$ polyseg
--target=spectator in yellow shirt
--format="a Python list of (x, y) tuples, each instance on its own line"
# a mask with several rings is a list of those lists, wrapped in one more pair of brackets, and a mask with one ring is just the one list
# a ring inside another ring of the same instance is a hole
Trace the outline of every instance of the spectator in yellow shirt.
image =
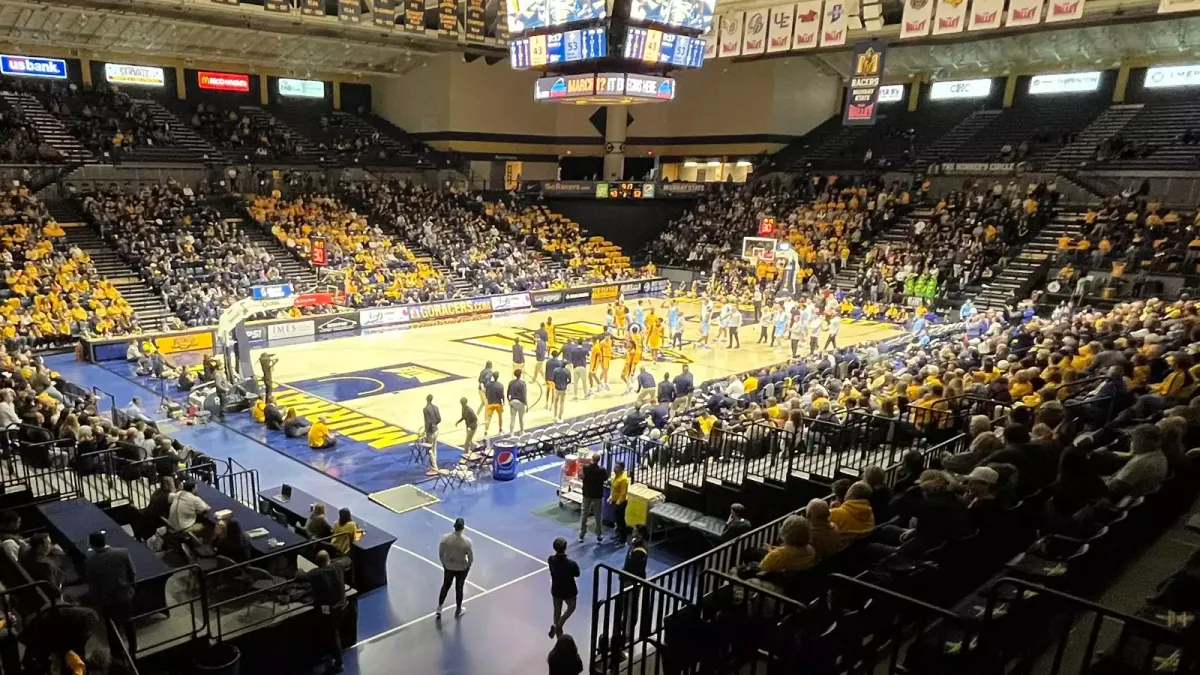
[(337, 442), (336, 434), (328, 427), (326, 416), (321, 415), (308, 431), (308, 443), (310, 448), (318, 450), (333, 449)]
[(613, 475), (610, 488), (609, 503), (615, 506), (616, 542), (619, 546), (624, 544), (628, 536), (628, 528), (625, 517), (627, 505), (627, 494), (630, 483), (630, 479), (625, 470), (625, 464), (619, 461), (614, 463)]

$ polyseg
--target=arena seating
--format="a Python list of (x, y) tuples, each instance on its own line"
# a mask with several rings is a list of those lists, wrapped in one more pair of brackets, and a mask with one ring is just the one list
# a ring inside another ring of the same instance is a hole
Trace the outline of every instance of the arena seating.
[(47, 143), (19, 111), (15, 110), (4, 99), (0, 99), (0, 162), (9, 163), (17, 163), (32, 162), (50, 164), (63, 161), (61, 154)]
[(1195, 100), (1192, 96), (1167, 100), (1147, 102), (1114, 134), (1098, 142), (1094, 147), (1095, 168), (1107, 170), (1117, 169), (1131, 171), (1177, 170), (1194, 170), (1198, 165), (1197, 157), (1200, 153), (1200, 134), (1195, 125)]
[[(1073, 621), (1082, 612), (1097, 613), (1093, 626), (1112, 621), (1121, 624), (1122, 640), (1070, 642), (1085, 664), (1097, 662), (1098, 672), (1149, 672), (1139, 661), (1190, 658), (1188, 640), (1158, 615), (1140, 618), (1091, 604), (1074, 594), (1094, 594), (1196, 498), (1197, 470), (1190, 452), (1200, 428), (1191, 400), (1198, 369), (1183, 355), (1153, 383), (1110, 370), (1115, 362), (1149, 346), (1156, 359), (1193, 341), (1195, 329), (1169, 335), (1152, 319), (1196, 311), (1188, 305), (1156, 301), (1029, 322), (1011, 335), (991, 318), (974, 317), (966, 325), (950, 326), (921, 348), (900, 340), (898, 355), (926, 354), (934, 369), (921, 359), (893, 360), (883, 346), (837, 374), (840, 384), (866, 377), (869, 408), (883, 407), (891, 396), (874, 388), (890, 380), (858, 369), (898, 364), (910, 386), (896, 386), (903, 415), (882, 414), (883, 456), (856, 451), (856, 440), (879, 433), (835, 414), (806, 423), (808, 434), (790, 442), (771, 424), (766, 434), (725, 430), (730, 419), (754, 416), (762, 393), (708, 406), (713, 431), (689, 443), (658, 444), (631, 438), (614, 458), (636, 468), (632, 479), (666, 494), (667, 504), (651, 506), (651, 518), (689, 526), (705, 513), (720, 521), (733, 501), (753, 523), (767, 523), (645, 581), (605, 565), (596, 566), (590, 667), (597, 672), (772, 672), (785, 664), (804, 663), (807, 671), (836, 673), (852, 662), (871, 672), (1001, 673), (1009, 664), (1067, 648)], [(801, 506), (831, 481), (834, 524), (863, 522), (838, 511), (858, 501), (875, 514), (874, 522), (832, 554), (829, 536), (816, 534), (826, 515), (776, 517), (770, 507)], [(932, 402), (920, 389), (961, 372), (967, 387)], [(803, 387), (784, 384), (786, 400), (809, 395), (834, 383), (826, 373)], [(839, 434), (829, 453), (819, 420)], [(1153, 327), (1135, 337), (1125, 329), (1140, 325)]]
[(420, 261), (409, 248), (384, 232), (377, 224), (368, 223), (366, 217), (344, 206), (335, 197), (317, 197), (286, 200), (276, 195), (253, 197), (248, 204), (248, 212), (252, 221), (269, 232), (295, 256), (304, 260), (308, 260), (313, 236), (326, 238), (328, 269), (337, 274), (345, 292), (348, 305), (356, 307), (425, 302), (453, 297), (452, 286), (428, 261)]
[(1040, 166), (1055, 155), (1102, 113), (1105, 107), (1087, 103), (1065, 106), (1057, 101), (1026, 101), (1019, 105), (1004, 109), (993, 121), (952, 152), (946, 153), (944, 161), (973, 163), (986, 162), (1025, 162), (1032, 166)]
[(392, 137), (386, 131), (376, 127), (369, 121), (358, 116), (338, 111), (310, 110), (295, 107), (275, 106), (269, 112), (277, 119), (315, 144), (317, 152), (328, 158), (333, 158), (342, 163), (369, 166), (421, 166), (421, 158), (412, 145)]
[(138, 331), (138, 318), (112, 282), (99, 275), (84, 251), (66, 241), (66, 231), (49, 214), (43, 204), (23, 187), (15, 186), (7, 189), (0, 204), (0, 223), (4, 231), (2, 256), (6, 263), (4, 299), (0, 312), (4, 314), (3, 337), (40, 348), (73, 342), (80, 335), (118, 335)]

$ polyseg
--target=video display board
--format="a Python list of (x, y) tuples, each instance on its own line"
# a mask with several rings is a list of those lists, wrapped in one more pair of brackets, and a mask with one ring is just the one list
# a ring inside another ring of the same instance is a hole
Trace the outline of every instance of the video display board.
[(599, 20), (607, 17), (606, 0), (508, 0), (506, 19), (510, 34), (516, 34), (575, 23)]
[(630, 0), (629, 17), (631, 21), (641, 23), (650, 23), (695, 30), (705, 32), (711, 27), (716, 0)]
[(623, 54), (625, 58), (650, 63), (667, 64), (683, 68), (702, 68), (705, 52), (705, 43), (703, 39), (658, 30), (635, 27), (628, 27), (626, 33)]
[(608, 50), (606, 28), (586, 28), (513, 39), (510, 43), (510, 64), (513, 69), (529, 69), (598, 59), (607, 56)]

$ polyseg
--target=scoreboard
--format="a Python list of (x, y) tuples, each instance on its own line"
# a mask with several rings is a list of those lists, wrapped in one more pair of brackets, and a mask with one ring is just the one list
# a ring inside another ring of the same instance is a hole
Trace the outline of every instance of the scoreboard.
[(515, 69), (540, 68), (555, 65), (588, 61), (603, 58), (608, 55), (608, 34), (606, 29), (601, 27), (563, 31), (512, 39), (509, 44), (511, 67)]
[(510, 33), (514, 34), (567, 25), (573, 23), (597, 21), (607, 17), (607, 5), (605, 0), (508, 0), (506, 20)]
[(668, 65), (681, 68), (702, 68), (705, 51), (704, 39), (652, 29), (630, 26), (626, 30), (623, 54), (626, 59), (652, 64)]

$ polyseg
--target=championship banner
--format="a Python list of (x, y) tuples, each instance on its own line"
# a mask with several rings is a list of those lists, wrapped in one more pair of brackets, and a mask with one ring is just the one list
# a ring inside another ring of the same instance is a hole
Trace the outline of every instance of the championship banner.
[(456, 38), (458, 34), (458, 23), (457, 6), (458, 0), (438, 0), (438, 31), (439, 37), (445, 37)]
[(494, 36), (507, 42), (510, 37), (507, 20), (507, 12), (508, 0), (499, 0), (498, 6), (494, 22)]
[(1200, 10), (1200, 0), (1160, 0), (1158, 13), (1171, 13), (1196, 11)]
[(1039, 24), (1042, 7), (1042, 0), (1010, 0), (1006, 22), (1006, 26), (1011, 27), (1017, 27)]
[(396, 0), (374, 0), (374, 8), (372, 14), (372, 21), (374, 25), (383, 27), (392, 28), (395, 24), (395, 18)]
[(968, 5), (968, 0), (937, 0), (932, 35), (939, 35), (957, 33), (965, 30), (966, 16)]
[(404, 0), (405, 19), (404, 23), (406, 31), (415, 32), (425, 32), (424, 19), (425, 7), (424, 0)]
[(794, 22), (793, 49), (811, 49), (817, 47), (823, 4), (822, 0), (809, 0), (797, 3)]
[(718, 57), (719, 39), (718, 30), (714, 30), (703, 36), (704, 44), (704, 60), (710, 60)]
[(1076, 20), (1081, 18), (1083, 14), (1084, 0), (1050, 0), (1050, 4), (1045, 19), (1046, 23)]
[(881, 85), (886, 45), (882, 40), (859, 41), (854, 45), (852, 61), (852, 72), (843, 120), (843, 125), (873, 125), (876, 120), (879, 90)]
[(901, 39), (927, 36), (930, 32), (933, 12), (934, 0), (906, 0), (903, 12), (900, 35)]
[(339, 21), (358, 23), (361, 19), (361, 6), (362, 0), (338, 0), (338, 17)]
[(746, 12), (729, 12), (721, 17), (720, 26), (720, 32), (719, 57), (731, 57), (740, 55), (742, 43), (743, 20)]
[(842, 0), (828, 0), (823, 15), (820, 46), (824, 47), (839, 46), (846, 44), (848, 21), (847, 4)]
[(764, 53), (766, 45), (767, 21), (767, 10), (761, 9), (746, 12), (745, 24), (741, 55), (756, 55)]
[(523, 166), (523, 162), (519, 161), (506, 161), (504, 173), (504, 189), (507, 191), (515, 191), (520, 187), (520, 183)]
[(289, 13), (291, 8), (289, 0), (264, 0), (264, 8), (266, 12), (281, 13)]
[(996, 29), (1000, 27), (1004, 9), (1004, 0), (974, 0), (971, 7), (968, 28), (971, 31)]
[(796, 10), (796, 4), (791, 4), (774, 7), (770, 11), (766, 53), (773, 53), (789, 51), (792, 45), (793, 29), (793, 22)]
[(482, 42), (485, 40), (485, 0), (465, 0), (464, 7), (464, 17), (463, 24), (465, 28), (465, 37), (467, 41)]
[(325, 16), (323, 0), (301, 0), (301, 14), (307, 16)]

